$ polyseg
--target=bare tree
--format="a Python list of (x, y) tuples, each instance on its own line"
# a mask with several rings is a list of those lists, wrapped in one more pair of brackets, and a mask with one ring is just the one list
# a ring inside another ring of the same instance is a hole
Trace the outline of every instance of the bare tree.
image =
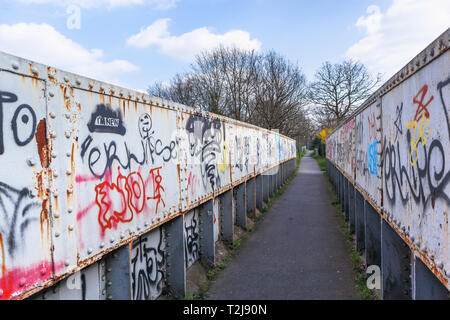
[(182, 75), (178, 74), (171, 80), (169, 84), (158, 82), (149, 87), (146, 91), (151, 95), (156, 96), (161, 98), (169, 100), (189, 106), (195, 106), (198, 102), (198, 92), (196, 91), (197, 85), (196, 86), (197, 78), (189, 74)]
[(310, 131), (310, 119), (303, 109), (306, 99), (307, 89), (305, 77), (299, 67), (273, 51), (263, 54), (259, 54), (252, 51), (231, 48), (219, 47), (213, 50), (203, 52), (196, 56), (195, 62), (191, 66), (191, 72), (181, 75), (176, 75), (169, 84), (157, 83), (149, 87), (148, 92), (153, 95), (233, 118), (239, 120), (249, 122), (270, 129), (278, 129), (283, 134), (308, 140), (308, 130)]
[(292, 136), (298, 134), (299, 125), (299, 121), (307, 119), (301, 112), (304, 105), (307, 92), (306, 80), (304, 75), (298, 66), (293, 64), (285, 58), (273, 51), (271, 51), (262, 56), (259, 71), (260, 75), (258, 88), (256, 98), (256, 113), (252, 121), (258, 125), (271, 129), (279, 129), (281, 133)]
[(310, 103), (316, 106), (316, 118), (318, 122), (327, 127), (332, 127), (342, 120), (359, 106), (363, 101), (367, 99), (374, 90), (381, 82), (381, 76), (379, 73), (376, 77), (372, 77), (368, 72), (364, 64), (350, 60), (345, 60), (343, 63), (333, 65), (326, 61), (315, 74), (315, 80), (310, 86), (308, 97)]

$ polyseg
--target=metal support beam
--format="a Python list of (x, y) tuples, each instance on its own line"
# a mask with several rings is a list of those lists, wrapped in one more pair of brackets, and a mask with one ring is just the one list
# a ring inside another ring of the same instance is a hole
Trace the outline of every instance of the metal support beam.
[(350, 217), (355, 215), (355, 189), (353, 185), (351, 184), (349, 184), (348, 189), (348, 209), (345, 213), (344, 218), (345, 216), (345, 221), (349, 221)]
[(395, 231), (383, 219), (381, 226), (381, 262), (382, 266), (381, 270), (382, 276), (382, 296), (383, 300), (406, 300), (411, 299), (412, 295), (411, 294), (411, 253), (409, 248), (407, 245)]
[[(199, 214), (200, 226), (199, 230), (200, 234), (200, 258), (202, 262), (208, 265), (213, 266), (215, 265), (215, 245), (214, 232), (213, 199), (206, 202), (199, 206)], [(222, 209), (221, 212), (222, 215)]]
[(241, 227), (245, 229), (247, 228), (247, 211), (246, 190), (246, 182), (244, 182), (234, 188), (234, 194), (236, 218), (236, 225)]
[(360, 192), (357, 191), (355, 199), (355, 209), (354, 220), (356, 239), (356, 250), (361, 252), (365, 247), (365, 214), (366, 206), (370, 206), (364, 199)]
[(450, 300), (450, 292), (438, 279), (418, 257), (414, 257), (414, 286), (414, 300)]
[(233, 194), (233, 190), (231, 189), (220, 195), (220, 224), (221, 240), (231, 245), (233, 241), (234, 230), (233, 207), (234, 206), (233, 202), (234, 202), (232, 194)]
[(131, 277), (130, 271), (131, 269), (131, 244), (125, 245), (113, 251), (107, 255), (105, 259), (106, 273), (106, 298), (109, 300), (132, 300)]
[(381, 217), (375, 210), (372, 206), (368, 205), (364, 211), (365, 219), (365, 254), (366, 262), (367, 266), (375, 265), (381, 267)]
[(166, 251), (167, 255), (166, 274), (166, 283), (169, 290), (175, 297), (184, 298), (186, 294), (186, 268), (184, 244), (184, 216), (178, 216), (165, 224), (166, 238)]
[(263, 187), (264, 193), (263, 200), (266, 204), (268, 202), (269, 198), (270, 177), (266, 172), (262, 174), (263, 180)]
[(246, 183), (246, 194), (247, 214), (248, 216), (253, 217), (255, 216), (256, 202), (256, 178), (251, 178), (253, 179), (249, 179)]
[(255, 177), (256, 189), (256, 208), (257, 208), (261, 211), (263, 207), (264, 190), (263, 175), (259, 174), (259, 175)]

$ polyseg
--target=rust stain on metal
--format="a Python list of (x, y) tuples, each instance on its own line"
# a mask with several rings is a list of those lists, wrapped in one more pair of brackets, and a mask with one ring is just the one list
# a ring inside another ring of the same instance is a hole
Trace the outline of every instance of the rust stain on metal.
[(41, 164), (43, 168), (48, 168), (51, 162), (51, 155), (50, 157), (51, 149), (51, 145), (49, 144), (49, 140), (47, 139), (46, 128), (46, 119), (44, 118), (45, 119), (41, 119), (37, 126), (35, 137), (36, 137), (37, 147), (40, 159)]
[(2, 276), (5, 276), (6, 274), (6, 269), (5, 254), (3, 238), (2, 233), (0, 233), (0, 244), (2, 256), (2, 262), (1, 260), (2, 265), (1, 270), (2, 268)]

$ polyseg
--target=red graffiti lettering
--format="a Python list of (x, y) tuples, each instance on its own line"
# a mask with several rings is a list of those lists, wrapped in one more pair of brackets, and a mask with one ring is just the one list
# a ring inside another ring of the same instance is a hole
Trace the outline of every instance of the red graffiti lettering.
[[(158, 208), (160, 201), (165, 208), (165, 204), (162, 198), (161, 191), (165, 191), (161, 184), (162, 178), (159, 172), (161, 166), (150, 170), (145, 183), (140, 173), (141, 167), (137, 172), (133, 172), (125, 176), (120, 173), (120, 168), (118, 168), (119, 172), (115, 183), (111, 183), (110, 175), (105, 176), (105, 181), (95, 186), (96, 197), (95, 201), (99, 209), (98, 216), (98, 221), (102, 229), (102, 234), (107, 229), (116, 228), (118, 223), (124, 223), (131, 222), (136, 214), (141, 213), (146, 207), (146, 201), (150, 199), (156, 200), (156, 208), (155, 213), (158, 213)], [(153, 192), (151, 196), (146, 196), (147, 192), (147, 186), (152, 181)]]
[[(419, 121), (423, 113), (426, 118), (430, 116), (429, 112), (427, 108), (428, 106), (434, 98), (434, 96), (431, 96), (431, 97), (425, 104), (423, 103), (428, 90), (428, 86), (425, 84), (419, 91), (413, 99), (413, 103), (418, 105), (414, 119), (415, 121)], [(419, 94), (420, 96), (420, 100), (418, 100)]]

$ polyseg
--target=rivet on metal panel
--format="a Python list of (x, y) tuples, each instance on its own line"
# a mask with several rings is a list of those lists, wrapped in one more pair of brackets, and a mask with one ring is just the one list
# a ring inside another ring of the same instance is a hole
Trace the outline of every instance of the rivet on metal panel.
[(110, 240), (111, 243), (114, 243), (115, 239), (112, 237)]
[(436, 266), (440, 269), (444, 268), (443, 267), (443, 265), (442, 261), (438, 261), (440, 260), (436, 261)]
[(55, 217), (53, 218), (59, 218), (60, 217), (59, 213), (55, 213), (53, 216)]
[(50, 97), (54, 97), (54, 95), (53, 91), (49, 91), (49, 95)]
[(31, 72), (36, 75), (37, 73), (38, 75), (38, 70), (34, 67), (32, 67)]
[(66, 153), (66, 157), (71, 157), (71, 152), (69, 151), (67, 152)]
[(425, 253), (427, 252), (427, 249), (425, 245), (423, 245), (420, 250)]
[(110, 293), (107, 297), (108, 300), (112, 300), (112, 296)]
[(87, 253), (90, 254), (94, 251), (93, 250), (92, 248), (88, 248)]
[(72, 207), (69, 207), (67, 210), (67, 211), (69, 214), (72, 213), (73, 210)]
[(27, 163), (29, 166), (33, 166), (37, 163), (36, 162), (33, 158), (29, 158), (28, 160), (27, 158)]
[(101, 248), (103, 248), (105, 245), (102, 241), (99, 246)]
[(21, 278), (19, 281), (19, 286), (22, 287), (26, 284), (26, 279), (25, 278)]
[(47, 272), (46, 268), (41, 268), (40, 273), (42, 276), (46, 274)]
[(81, 85), (81, 81), (78, 79), (77, 78), (76, 83), (79, 87)]
[(70, 261), (69, 260), (65, 260), (64, 264), (66, 265), (64, 266), (69, 266), (70, 265)]
[(91, 90), (93, 88), (93, 84), (91, 83), (88, 84), (88, 85)]
[(445, 273), (446, 277), (449, 278), (450, 278), (450, 271), (448, 270), (446, 270)]
[(107, 286), (112, 286), (112, 281), (110, 280), (107, 281)]
[(50, 118), (54, 119), (56, 116), (54, 112), (50, 112), (49, 114)]
[(68, 227), (68, 228), (71, 232), (72, 230), (73, 232), (74, 226), (70, 224)]
[(55, 169), (53, 172), (53, 177), (57, 178), (59, 176), (59, 172)]
[(71, 175), (72, 173), (70, 169), (67, 169), (66, 172), (67, 175)]
[(51, 154), (52, 158), (56, 158), (57, 156), (57, 154), (54, 150)]
[(420, 241), (418, 240), (417, 239), (414, 243), (416, 247), (420, 247)]
[(12, 64), (11, 65), (14, 70), (17, 70), (19, 68), (19, 64), (16, 62), (12, 62)]
[(65, 133), (65, 137), (68, 138), (70, 138), (71, 134), (69, 131), (66, 131)]
[(65, 82), (69, 82), (69, 78), (66, 76), (64, 76), (64, 80)]
[(60, 233), (59, 232), (55, 232), (55, 237), (59, 237), (60, 235)]

